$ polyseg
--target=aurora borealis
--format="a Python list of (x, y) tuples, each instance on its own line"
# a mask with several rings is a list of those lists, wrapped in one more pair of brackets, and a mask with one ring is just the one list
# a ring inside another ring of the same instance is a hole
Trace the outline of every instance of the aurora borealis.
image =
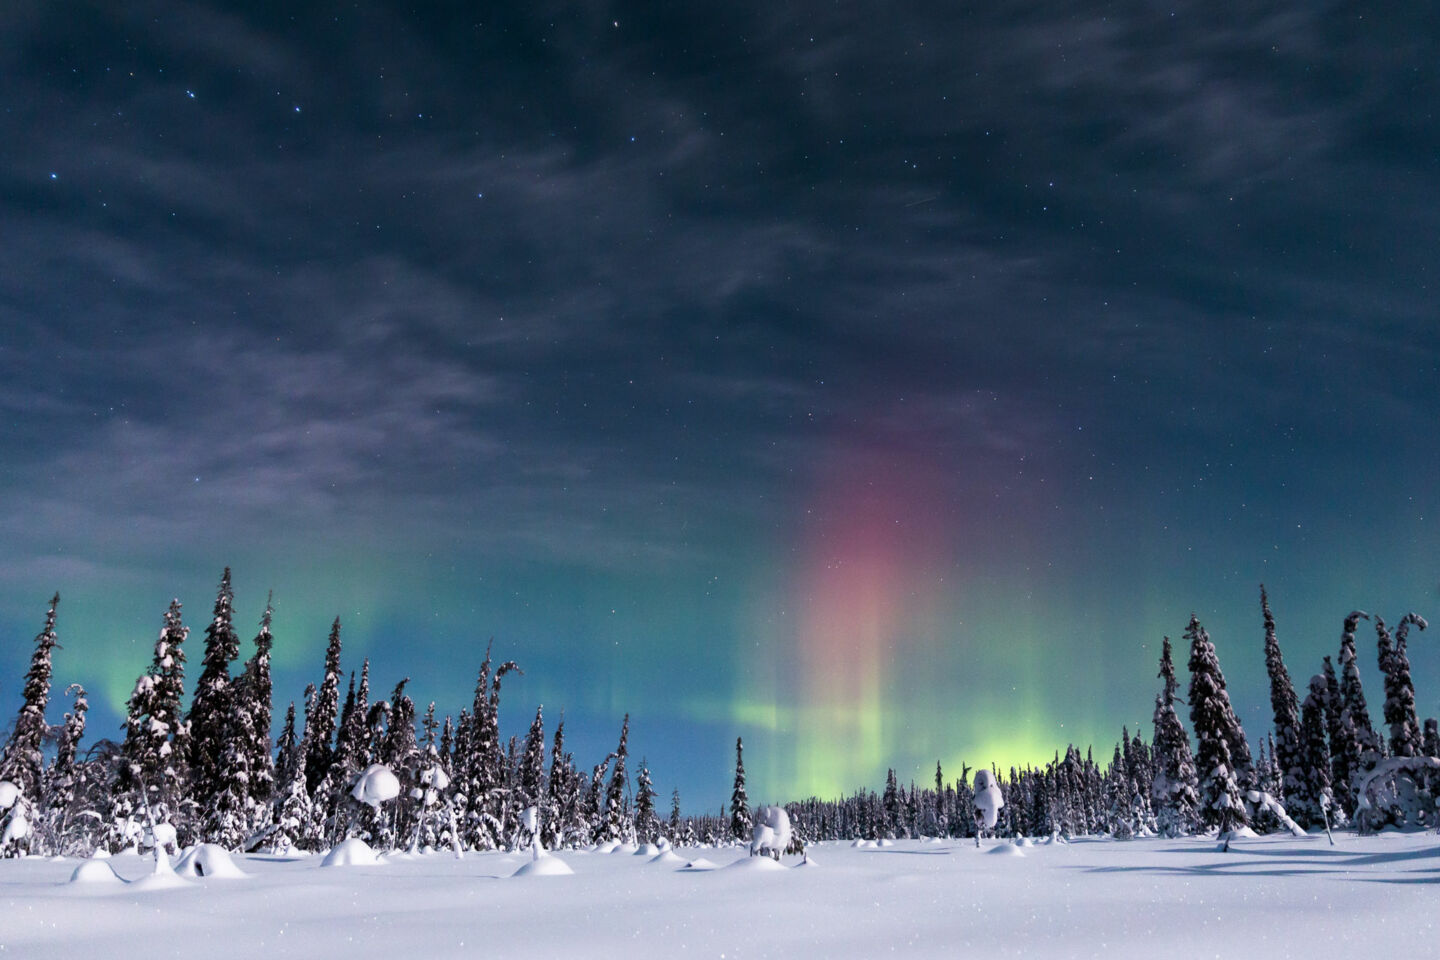
[[(453, 712), (466, 704), (487, 640), (526, 671), (505, 684), (503, 732), (522, 734), (537, 702), (560, 716), (582, 766), (604, 757), (629, 710), (632, 750), (694, 811), (727, 799), (735, 736), (744, 736), (752, 801), (834, 793), (961, 765), (1039, 761), (1071, 741), (1107, 752), (1123, 723), (1149, 730), (1160, 636), (1179, 636), (1192, 609), (1206, 622), (1246, 728), (1268, 726), (1257, 584), (1266, 582), (1297, 687), (1334, 651), (1348, 610), (1440, 616), (1440, 324), (1435, 309), (1440, 240), (1440, 86), (1431, 13), (1339, 4), (795, 4), (465, 4), (419, 13), (391, 4), (16, 3), (0, 16), (0, 722), (8, 723), (46, 600), (61, 591), (56, 682), (91, 688), (91, 737), (111, 735), (173, 595), (199, 640), (223, 566), (231, 565), (246, 644), (274, 588), (277, 716), (318, 675), (330, 618), (342, 616), (347, 670), (368, 655), (378, 693), (408, 673), (414, 698)], [(1411, 648), (1420, 715), (1440, 714), (1440, 664), (1422, 634)], [(1373, 636), (1363, 635), (1362, 668), (1378, 715)]]

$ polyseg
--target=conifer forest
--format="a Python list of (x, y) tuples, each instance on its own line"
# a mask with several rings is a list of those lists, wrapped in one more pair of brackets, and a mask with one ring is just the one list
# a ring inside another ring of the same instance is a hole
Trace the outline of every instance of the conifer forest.
[[(321, 852), (356, 838), (375, 849), (473, 851), (582, 848), (610, 842), (691, 846), (749, 842), (754, 828), (745, 779), (743, 740), (736, 739), (731, 802), (714, 814), (684, 809), (677, 790), (661, 808), (652, 771), (632, 758), (627, 715), (610, 754), (578, 759), (567, 750), (563, 720), (548, 731), (539, 705), (523, 737), (501, 737), (501, 684), (522, 665), (488, 651), (478, 667), (473, 700), (456, 711), (413, 703), (404, 677), (372, 680), (368, 662), (346, 663), (340, 618), (331, 627), (316, 682), (278, 711), (271, 680), (272, 608), (268, 602), (250, 643), (241, 643), (228, 567), (200, 637), (193, 639), (178, 599), (164, 611), (151, 662), (137, 674), (120, 738), (86, 737), (87, 692), (53, 675), (61, 621), (59, 595), (50, 601), (23, 686), (23, 702), (0, 755), (0, 780), (8, 784), (4, 855), (87, 856), (152, 847), (172, 830), (178, 848), (210, 843), (234, 852)], [(1257, 613), (1274, 723), (1247, 733), (1235, 715), (1216, 648), (1202, 623), (1192, 615), (1177, 646), (1163, 637), (1150, 731), (1120, 729), (1113, 744), (1057, 744), (1053, 761), (1021, 767), (975, 758), (992, 771), (1004, 801), (988, 837), (1019, 838), (1239, 836), (1434, 826), (1440, 785), (1440, 736), (1436, 719), (1418, 716), (1408, 642), (1427, 622), (1410, 611), (1392, 621), (1356, 609), (1340, 618), (1339, 644), (1298, 691), (1281, 650), (1268, 595), (1262, 585)], [(974, 771), (937, 766), (932, 782), (900, 782), (892, 768), (883, 784), (842, 797), (787, 798), (791, 853), (817, 842), (976, 837)], [(1373, 650), (1378, 670), (1369, 695), (1382, 704), (1377, 724), (1362, 681), (1361, 651)], [(1374, 631), (1372, 643), (1358, 642), (1362, 622)], [(394, 779), (378, 800), (365, 792)], [(194, 657), (200, 670), (187, 684), (187, 664)]]

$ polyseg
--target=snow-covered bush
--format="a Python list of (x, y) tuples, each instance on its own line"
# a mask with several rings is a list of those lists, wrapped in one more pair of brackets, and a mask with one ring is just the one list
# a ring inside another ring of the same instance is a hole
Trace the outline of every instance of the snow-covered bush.
[(753, 814), (752, 838), (750, 848), (750, 856), (767, 855), (776, 860), (791, 845), (792, 833), (790, 819), (786, 810), (782, 807), (774, 805), (759, 807)]

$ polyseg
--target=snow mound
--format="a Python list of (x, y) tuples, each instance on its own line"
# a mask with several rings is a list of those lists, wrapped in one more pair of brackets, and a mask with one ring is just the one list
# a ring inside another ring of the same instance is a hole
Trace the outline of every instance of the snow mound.
[(1025, 857), (1024, 853), (1019, 847), (1009, 843), (1002, 843), (986, 851), (989, 855), (994, 855), (1016, 857)]
[(684, 859), (667, 849), (650, 859), (649, 863), (656, 864), (679, 864), (684, 863)]
[(238, 868), (225, 848), (217, 844), (203, 843), (190, 848), (175, 866), (175, 872), (181, 876), (192, 877), (242, 878), (248, 876)]
[(593, 848), (593, 852), (598, 853), (606, 854), (615, 852), (620, 845), (619, 841), (615, 840), (610, 840), (604, 842)]
[(639, 845), (631, 843), (619, 844), (612, 852), (617, 853), (622, 853), (631, 854), (639, 852)]
[(656, 844), (646, 843), (639, 846), (635, 851), (634, 855), (639, 856), (653, 857), (660, 853), (660, 849)]
[(687, 871), (707, 871), (716, 869), (716, 864), (709, 860), (703, 857), (686, 863), (681, 869)]
[(892, 839), (884, 838), (876, 842), (875, 846), (882, 847), (891, 847), (895, 846), (895, 842)]
[(777, 861), (767, 856), (746, 856), (728, 865), (725, 869), (750, 872), (766, 872), (783, 871), (788, 869)]
[(856, 839), (851, 844), (851, 848), (871, 848), (876, 846), (875, 842), (867, 839)]
[(546, 855), (526, 862), (519, 867), (512, 876), (516, 877), (527, 876), (562, 876), (575, 874), (573, 869), (560, 858)]
[(176, 874), (169, 862), (168, 857), (162, 849), (157, 848), (155, 852), (155, 860), (154, 871), (150, 874), (130, 882), (130, 888), (140, 890), (164, 890), (187, 886), (187, 882)]
[(82, 862), (77, 866), (72, 874), (69, 883), (74, 884), (100, 884), (121, 883), (121, 879), (106, 860), (87, 860)]
[(350, 838), (338, 844), (325, 854), (320, 866), (325, 867), (350, 866), (375, 866), (385, 863), (368, 844), (358, 838)]
[(815, 860), (807, 854), (803, 860), (794, 866), (794, 869), (805, 868), (812, 868), (818, 866)]
[(1034, 847), (1034, 841), (1030, 838), (1026, 837), (1016, 839), (1015, 844), (1018, 847)]
[(1247, 826), (1241, 826), (1229, 832), (1230, 839), (1258, 839), (1259, 835), (1254, 830)]
[(400, 786), (397, 776), (386, 766), (378, 763), (369, 765), (358, 779), (351, 792), (351, 796), (357, 801), (378, 810), (379, 804), (397, 797), (400, 791)]

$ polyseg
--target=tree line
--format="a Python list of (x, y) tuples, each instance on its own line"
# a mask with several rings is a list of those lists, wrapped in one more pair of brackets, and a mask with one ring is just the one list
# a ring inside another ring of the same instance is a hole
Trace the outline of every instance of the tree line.
[[(151, 660), (128, 698), (123, 739), (100, 739), (80, 754), (88, 706), (83, 688), (70, 685), (71, 709), (55, 727), (47, 724), (58, 595), (51, 602), (26, 675), (21, 708), (0, 759), (0, 779), (18, 787), (0, 846), (5, 853), (81, 854), (140, 846), (151, 823), (168, 822), (182, 844), (212, 842), (230, 849), (320, 851), (347, 837), (361, 837), (381, 848), (512, 849), (529, 839), (521, 813), (536, 806), (546, 848), (667, 839), (678, 845), (749, 840), (751, 825), (741, 739), (737, 743), (729, 813), (682, 815), (678, 790), (662, 818), (649, 769), (642, 759), (631, 783), (628, 714), (615, 749), (586, 771), (566, 749), (563, 717), (548, 743), (540, 706), (525, 736), (502, 742), (499, 721), (501, 682), (520, 666), (485, 653), (469, 708), (438, 718), (433, 701), (419, 717), (402, 678), (385, 699), (372, 699), (368, 660), (349, 674), (342, 700), (341, 621), (331, 624), (320, 683), (307, 685), (300, 713), (291, 701), (272, 740), (272, 605), (268, 601), (243, 664), (227, 567), (204, 635), (201, 668), (188, 709), (184, 707), (188, 632), (178, 600), (166, 609)], [(1182, 699), (1170, 637), (1163, 637), (1150, 740), (1123, 727), (1107, 762), (1071, 744), (1044, 765), (992, 769), (1005, 800), (996, 829), (1001, 836), (1136, 836), (1357, 827), (1435, 823), (1440, 783), (1440, 739), (1435, 718), (1418, 719), (1408, 653), (1409, 631), (1426, 627), (1425, 619), (1407, 612), (1391, 630), (1383, 619), (1355, 610), (1343, 619), (1336, 665), (1327, 655), (1300, 699), (1286, 667), (1264, 586), (1259, 603), (1274, 725), (1252, 745), (1230, 701), (1215, 645), (1196, 616), (1187, 625), (1189, 685)], [(900, 784), (892, 768), (882, 788), (835, 799), (812, 798), (787, 803), (796, 845), (818, 840), (973, 836), (971, 769), (950, 780), (937, 762), (933, 785)], [(1356, 633), (1361, 620), (1372, 620), (1383, 686), (1384, 735), (1372, 722), (1358, 663)], [(358, 802), (355, 786), (375, 764), (389, 768), (401, 783), (398, 801), (382, 806)], [(1189, 730), (1176, 707), (1188, 708)]]
[[(0, 778), (17, 786), (20, 800), (11, 807), (3, 852), (88, 855), (100, 847), (112, 852), (146, 843), (151, 823), (168, 822), (182, 845), (205, 842), (241, 850), (323, 850), (344, 838), (360, 836), (380, 848), (445, 846), (481, 850), (515, 846), (527, 837), (520, 818), (526, 807), (539, 807), (544, 841), (549, 848), (615, 840), (656, 839), (661, 831), (650, 774), (643, 759), (631, 784), (627, 714), (615, 750), (586, 771), (566, 748), (563, 717), (548, 741), (539, 705), (525, 737), (501, 741), (499, 714), (502, 681), (520, 669), (514, 660), (497, 664), (489, 649), (478, 673), (472, 704), (454, 716), (437, 717), (433, 701), (420, 716), (402, 678), (385, 699), (372, 698), (369, 660), (350, 673), (342, 700), (342, 626), (337, 616), (330, 629), (320, 683), (307, 685), (300, 713), (291, 701), (272, 740), (272, 604), (268, 601), (248, 658), (240, 664), (241, 643), (234, 621), (231, 571), (226, 567), (204, 636), (200, 671), (188, 709), (184, 706), (189, 633), (178, 599), (165, 611), (149, 668), (140, 675), (128, 700), (121, 740), (100, 739), (81, 755), (88, 705), (83, 687), (70, 685), (71, 708), (54, 728), (44, 720), (50, 696), (58, 595), (52, 600), (26, 675), (22, 706), (0, 759)], [(397, 801), (377, 808), (352, 795), (362, 773), (377, 763), (394, 772), (402, 787)]]

